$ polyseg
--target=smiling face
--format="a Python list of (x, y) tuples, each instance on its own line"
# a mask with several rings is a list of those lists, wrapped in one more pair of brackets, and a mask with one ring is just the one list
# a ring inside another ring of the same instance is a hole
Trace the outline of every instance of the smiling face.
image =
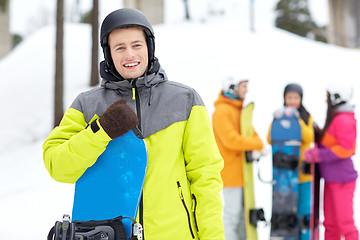
[(148, 50), (146, 42), (145, 33), (141, 27), (132, 27), (128, 28), (122, 28), (114, 30), (110, 33), (108, 40), (112, 59), (115, 67), (119, 74), (125, 79), (132, 79), (137, 78), (143, 75), (147, 69), (148, 65)]
[(299, 93), (295, 92), (287, 92), (285, 95), (285, 105), (291, 107), (296, 108), (294, 109), (299, 109), (299, 108), (301, 104), (301, 97)]

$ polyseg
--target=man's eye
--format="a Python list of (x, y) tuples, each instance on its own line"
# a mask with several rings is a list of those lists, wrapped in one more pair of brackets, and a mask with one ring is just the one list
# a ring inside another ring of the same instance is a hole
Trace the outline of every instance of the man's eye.
[(132, 47), (138, 48), (142, 46), (141, 44), (134, 44), (134, 46)]
[(116, 50), (120, 51), (124, 49), (124, 47), (118, 47)]

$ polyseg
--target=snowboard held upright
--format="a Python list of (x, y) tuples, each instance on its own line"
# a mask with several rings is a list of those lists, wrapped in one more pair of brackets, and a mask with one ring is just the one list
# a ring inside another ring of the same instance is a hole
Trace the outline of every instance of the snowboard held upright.
[[(119, 137), (110, 141), (106, 149), (100, 156), (93, 166), (88, 168), (75, 184), (75, 190), (72, 217), (72, 222), (70, 222), (70, 216), (64, 217), (63, 222), (57, 222), (53, 228), (53, 237), (49, 235), (48, 239), (55, 240), (90, 239), (125, 240), (142, 239), (142, 228), (140, 224), (135, 221), (141, 197), (147, 166), (147, 153), (145, 143), (143, 139), (139, 139), (131, 129), (130, 131)], [(68, 230), (65, 235), (62, 232), (65, 225)], [(64, 239), (62, 235), (69, 236)]]
[[(246, 235), (247, 239), (252, 240), (257, 240), (257, 225), (258, 221), (265, 221), (263, 209), (256, 209), (255, 200), (254, 188), (253, 171), (253, 159), (249, 156), (252, 154), (246, 154), (244, 151), (243, 160), (244, 192), (244, 207), (245, 217)], [(246, 136), (252, 136), (253, 134), (252, 116), (254, 105), (254, 103), (250, 103), (242, 109), (240, 121), (241, 127), (241, 135)]]
[(298, 119), (298, 113), (295, 109), (287, 107), (274, 113), (274, 119), (271, 126), (271, 139), (273, 162), (273, 178), (274, 182), (273, 187), (272, 208), (271, 231), (271, 239), (299, 240), (300, 227), (298, 215), (299, 184), (298, 171), (298, 165), (300, 152), (301, 138), (301, 128)]

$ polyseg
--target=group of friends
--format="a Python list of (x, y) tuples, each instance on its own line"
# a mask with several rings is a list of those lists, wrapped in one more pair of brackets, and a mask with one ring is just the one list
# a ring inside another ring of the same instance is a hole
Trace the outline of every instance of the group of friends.
[[(325, 240), (340, 240), (342, 236), (347, 240), (358, 240), (358, 231), (354, 223), (353, 212), (353, 200), (357, 176), (351, 157), (355, 154), (356, 144), (356, 121), (354, 111), (354, 106), (349, 103), (351, 99), (353, 90), (350, 86), (335, 84), (329, 84), (326, 90), (327, 114), (324, 128), (319, 128), (310, 114), (302, 104), (303, 90), (299, 84), (291, 83), (284, 88), (284, 106), (296, 109), (299, 113), (299, 123), (301, 127), (301, 139), (299, 169), (299, 184), (312, 181), (312, 175), (304, 173), (301, 169), (302, 163), (319, 163), (320, 176), (324, 179), (323, 205), (325, 234)], [(243, 188), (244, 184), (242, 170), (242, 151), (261, 151), (264, 145), (257, 133), (252, 137), (242, 136), (240, 130), (240, 115), (247, 90), (248, 80), (238, 80), (225, 85), (215, 104), (215, 110), (213, 114), (213, 127), (215, 136), (220, 152), (224, 159), (225, 165), (221, 173), (224, 185), (223, 191), (224, 205), (224, 212), (223, 216), (225, 229), (225, 240), (246, 239), (243, 203)], [(266, 141), (271, 145), (271, 127)]]
[[(152, 240), (172, 239), (185, 240), (199, 239), (204, 240), (225, 240), (240, 239), (237, 232), (244, 237), (245, 231), (239, 222), (243, 213), (241, 204), (243, 180), (241, 173), (241, 151), (262, 150), (263, 143), (257, 134), (251, 138), (246, 138), (240, 135), (240, 115), (247, 88), (247, 81), (241, 81), (220, 93), (212, 123), (200, 95), (195, 90), (182, 84), (170, 81), (155, 54), (155, 36), (153, 28), (146, 16), (136, 9), (124, 8), (113, 11), (103, 20), (100, 31), (100, 42), (104, 55), (104, 60), (100, 62), (101, 85), (79, 94), (65, 113), (59, 125), (53, 129), (43, 144), (43, 153), (44, 163), (49, 173), (55, 180), (66, 183), (75, 183), (89, 167), (95, 163), (110, 141), (131, 130), (140, 138), (144, 139), (147, 150), (148, 165), (139, 208), (137, 220), (143, 227), (143, 239)], [(356, 125), (353, 108), (345, 97), (328, 90), (328, 113), (324, 129), (316, 129), (314, 134), (312, 117), (301, 104), (302, 92), (300, 85), (293, 84), (284, 89), (285, 105), (294, 106), (300, 113), (300, 123), (304, 134), (302, 150), (309, 149), (303, 155), (308, 162), (319, 162), (325, 182), (324, 203), (326, 239), (339, 239), (344, 235), (346, 240), (358, 239), (358, 233), (354, 225), (352, 204), (356, 175), (351, 158), (355, 151)], [(315, 135), (315, 147), (308, 149)], [(223, 191), (224, 205), (221, 195)]]

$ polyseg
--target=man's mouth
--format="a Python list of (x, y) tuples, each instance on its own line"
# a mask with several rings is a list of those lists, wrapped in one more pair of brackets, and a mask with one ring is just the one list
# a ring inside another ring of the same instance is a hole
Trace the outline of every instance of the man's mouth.
[(140, 64), (140, 62), (134, 62), (136, 63), (131, 63), (125, 64), (122, 66), (127, 67), (134, 67)]

